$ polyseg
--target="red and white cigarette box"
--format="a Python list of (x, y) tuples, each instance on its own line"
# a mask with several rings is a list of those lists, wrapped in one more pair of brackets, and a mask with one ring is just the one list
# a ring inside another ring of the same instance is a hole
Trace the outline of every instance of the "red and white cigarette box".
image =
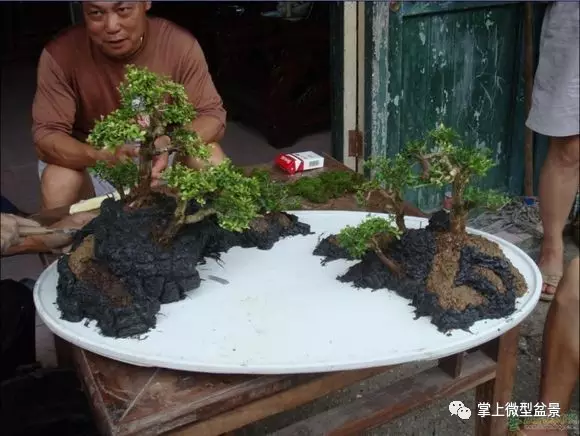
[(276, 164), (284, 171), (290, 174), (320, 168), (324, 166), (324, 157), (321, 156), (313, 152), (299, 152), (301, 153), (281, 154), (276, 158)]

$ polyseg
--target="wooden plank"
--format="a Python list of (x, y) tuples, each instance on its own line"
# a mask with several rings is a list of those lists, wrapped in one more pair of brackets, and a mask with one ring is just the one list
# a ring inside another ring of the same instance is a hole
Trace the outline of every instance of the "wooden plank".
[(284, 411), (292, 409), (343, 388), (386, 371), (389, 367), (380, 367), (361, 370), (330, 373), (303, 385), (251, 403), (210, 419), (170, 433), (173, 436), (217, 436)]
[(452, 377), (439, 367), (435, 367), (408, 378), (399, 381), (377, 392), (364, 397), (344, 406), (335, 408), (287, 427), (272, 434), (272, 436), (289, 436), (302, 435), (315, 436), (319, 435), (332, 436), (360, 435), (366, 430), (379, 426), (391, 420), (401, 416), (417, 408), (451, 395), (455, 395), (473, 388), (479, 384), (493, 379), (495, 375), (495, 362), (482, 352), (476, 352), (465, 357), (462, 375), (456, 378)]
[(440, 359), (439, 360), (438, 367), (452, 377), (456, 378), (460, 376), (462, 372), (465, 354), (464, 353), (460, 353)]
[(180, 426), (210, 418), (255, 400), (261, 399), (317, 378), (323, 378), (326, 374), (314, 374), (267, 376), (210, 374), (169, 370), (160, 368), (135, 366), (105, 358), (75, 347), (74, 358), (78, 373), (86, 388), (99, 425), (103, 434), (120, 436), (125, 435), (156, 435)]
[(489, 416), (481, 417), (475, 413), (476, 423), (475, 436), (502, 436), (506, 435), (508, 428), (508, 424), (506, 414), (504, 409), (496, 410), (496, 406), (505, 407), (506, 403), (510, 401), (513, 388), (517, 359), (518, 345), (520, 326), (518, 325), (500, 337), (498, 342), (499, 346), (497, 350), (497, 364), (496, 377), (477, 387), (476, 392), (476, 408), (479, 403), (490, 403), (490, 415), (496, 414), (501, 416)]

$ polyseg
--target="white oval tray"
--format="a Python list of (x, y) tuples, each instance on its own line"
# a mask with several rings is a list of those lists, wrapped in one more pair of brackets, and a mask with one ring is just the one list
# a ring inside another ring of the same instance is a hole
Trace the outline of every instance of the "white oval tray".
[[(440, 358), (471, 348), (495, 338), (521, 322), (537, 304), (541, 291), (541, 275), (535, 263), (519, 248), (501, 239), (479, 231), (468, 230), (497, 242), (526, 280), (529, 292), (516, 301), (516, 310), (509, 318), (477, 321), (468, 331), (454, 330), (449, 335), (439, 332), (428, 316), (414, 319), (414, 310), (409, 301), (388, 290), (355, 289), (351, 284), (341, 283), (335, 279), (356, 262), (338, 260), (321, 267), (321, 258), (312, 254), (320, 236), (336, 233), (346, 225), (357, 225), (367, 216), (367, 212), (323, 211), (292, 212), (303, 222), (310, 224), (313, 235), (291, 237), (281, 240), (270, 250), (233, 248), (222, 256), (223, 266), (210, 259), (198, 269), (205, 281), (184, 300), (161, 306), (156, 328), (138, 338), (117, 339), (101, 336), (93, 321), (73, 323), (61, 319), (56, 303), (58, 274), (55, 262), (41, 274), (35, 287), (34, 298), (38, 313), (51, 331), (73, 344), (100, 355), (135, 365), (214, 373), (274, 374), (320, 372), (365, 368)], [(408, 228), (426, 227), (426, 219), (406, 217)], [(227, 285), (208, 279), (209, 275), (227, 280)]]

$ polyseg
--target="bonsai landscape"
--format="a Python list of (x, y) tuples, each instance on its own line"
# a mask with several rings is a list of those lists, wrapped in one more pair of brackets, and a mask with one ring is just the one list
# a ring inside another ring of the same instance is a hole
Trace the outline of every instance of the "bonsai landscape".
[[(257, 170), (247, 175), (228, 160), (216, 165), (210, 163), (211, 145), (205, 144), (187, 127), (197, 116), (182, 86), (142, 68), (128, 65), (124, 82), (119, 86), (120, 108), (97, 121), (86, 141), (96, 148), (117, 152), (125, 143), (139, 143), (139, 158), (110, 165), (99, 161), (90, 171), (113, 184), (121, 199), (108, 198), (101, 205), (99, 215), (75, 235), (71, 252), (58, 260), (57, 304), (64, 320), (75, 322), (95, 320), (102, 335), (114, 337), (130, 337), (144, 333), (155, 327), (160, 305), (181, 300), (202, 284), (196, 267), (210, 258), (219, 261), (220, 255), (234, 246), (269, 250), (280, 238), (311, 234), (310, 226), (284, 211), (300, 209), (300, 202), (323, 203), (355, 192), (361, 205), (367, 205), (371, 198), (383, 198), (384, 212), (394, 218), (369, 217), (357, 227), (349, 227), (320, 241), (313, 254), (324, 258), (322, 263), (338, 259), (360, 260), (337, 279), (359, 288), (388, 289), (410, 300), (415, 307), (417, 316), (431, 316), (433, 323), (442, 331), (468, 327), (479, 319), (504, 317), (515, 311), (515, 299), (526, 292), (526, 282), (494, 242), (482, 237), (467, 234), (465, 228), (468, 211), (474, 207), (498, 208), (509, 200), (503, 195), (469, 187), (472, 177), (484, 175), (493, 165), (485, 149), (465, 148), (451, 129), (441, 126), (428, 134), (426, 139), (409, 144), (403, 152), (394, 157), (371, 160), (367, 165), (374, 175), (369, 181), (355, 173), (333, 171), (287, 183), (275, 182), (266, 170)], [(441, 211), (432, 215), (425, 229), (406, 229), (403, 201), (406, 189), (432, 185), (441, 187), (452, 185), (453, 205), (451, 212)], [(163, 152), (173, 154), (176, 162), (162, 173), (167, 186), (152, 190), (152, 161)], [(194, 159), (198, 169), (191, 169), (182, 163)]]
[[(493, 165), (486, 148), (466, 148), (452, 129), (440, 125), (428, 134), (425, 140), (412, 142), (403, 151), (392, 158), (376, 158), (367, 162), (365, 167), (375, 173), (370, 181), (359, 186), (358, 198), (364, 203), (376, 192), (385, 198), (385, 212), (390, 213), (389, 218), (369, 216), (358, 226), (348, 226), (335, 235), (328, 236), (317, 244), (313, 254), (323, 257), (322, 264), (338, 259), (361, 260), (338, 277), (338, 281), (352, 283), (358, 288), (389, 289), (410, 300), (415, 309), (416, 317), (429, 316), (440, 331), (447, 332), (452, 329), (466, 329), (479, 320), (505, 317), (514, 312), (516, 299), (527, 292), (527, 285), (523, 277), (505, 256), (498, 245), (486, 238), (466, 233), (466, 222), (469, 210), (478, 207), (497, 209), (508, 203), (509, 199), (500, 193), (473, 188), (468, 185), (473, 177), (485, 175)], [(453, 205), (449, 211), (441, 210), (433, 214), (425, 228), (407, 230), (403, 213), (403, 197), (406, 189), (432, 185), (442, 187), (451, 184)]]
[[(174, 302), (185, 298), (186, 293), (200, 286), (201, 280), (196, 268), (208, 258), (219, 259), (220, 254), (235, 246), (269, 249), (282, 237), (310, 233), (309, 226), (299, 222), (295, 216), (284, 213), (293, 204), (284, 185), (272, 181), (259, 172), (247, 177), (228, 160), (216, 165), (209, 163), (211, 148), (187, 128), (196, 116), (182, 86), (144, 69), (128, 66), (124, 82), (120, 86), (120, 108), (96, 122), (87, 142), (98, 148), (116, 152), (120, 146), (133, 142), (140, 143), (138, 162), (128, 159), (113, 166), (99, 161), (91, 171), (112, 184), (120, 194), (120, 200), (109, 198), (102, 203), (99, 215), (76, 235), (70, 254), (60, 258), (57, 303), (65, 320), (78, 322), (84, 319), (95, 320), (103, 336), (126, 337), (141, 334), (154, 327), (161, 304)], [(162, 173), (170, 192), (160, 193), (151, 188), (153, 159), (163, 152), (174, 153), (176, 162)], [(199, 169), (191, 169), (182, 163), (183, 159), (197, 159)], [(160, 138), (166, 137), (164, 142), (168, 146), (160, 147)]]

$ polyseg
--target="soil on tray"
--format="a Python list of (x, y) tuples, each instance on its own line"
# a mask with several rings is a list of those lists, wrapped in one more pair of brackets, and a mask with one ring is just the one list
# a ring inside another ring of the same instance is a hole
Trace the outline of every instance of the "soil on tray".
[[(358, 262), (337, 278), (340, 282), (351, 283), (358, 288), (389, 289), (408, 299), (415, 308), (416, 317), (430, 316), (432, 321), (442, 333), (454, 329), (467, 329), (478, 320), (506, 317), (515, 311), (516, 298), (526, 293), (527, 287), (524, 278), (505, 256), (497, 244), (481, 236), (469, 235), (454, 235), (448, 232), (445, 216), (435, 213), (425, 229), (407, 229), (399, 240), (393, 241), (385, 251), (403, 270), (402, 277), (395, 277), (374, 252), (369, 252)], [(348, 255), (336, 244), (336, 236), (332, 235), (320, 241), (313, 254), (323, 257), (322, 264), (339, 259), (349, 259)]]
[[(183, 227), (172, 242), (166, 246), (156, 243), (152, 236), (167, 225), (175, 207), (175, 199), (160, 195), (152, 207), (129, 211), (119, 202), (109, 198), (102, 203), (100, 215), (75, 235), (72, 252), (58, 261), (59, 281), (57, 288), (57, 303), (65, 320), (78, 322), (84, 319), (95, 320), (103, 335), (117, 337), (127, 337), (144, 333), (155, 327), (160, 305), (182, 300), (188, 292), (199, 287), (202, 282), (196, 268), (209, 257), (219, 260), (221, 254), (236, 246), (268, 250), (282, 237), (311, 234), (310, 227), (298, 221), (298, 217), (284, 213), (276, 213), (257, 218), (248, 230), (240, 233), (229, 232), (219, 227), (214, 217)], [(195, 213), (195, 205), (190, 205), (187, 213)]]

